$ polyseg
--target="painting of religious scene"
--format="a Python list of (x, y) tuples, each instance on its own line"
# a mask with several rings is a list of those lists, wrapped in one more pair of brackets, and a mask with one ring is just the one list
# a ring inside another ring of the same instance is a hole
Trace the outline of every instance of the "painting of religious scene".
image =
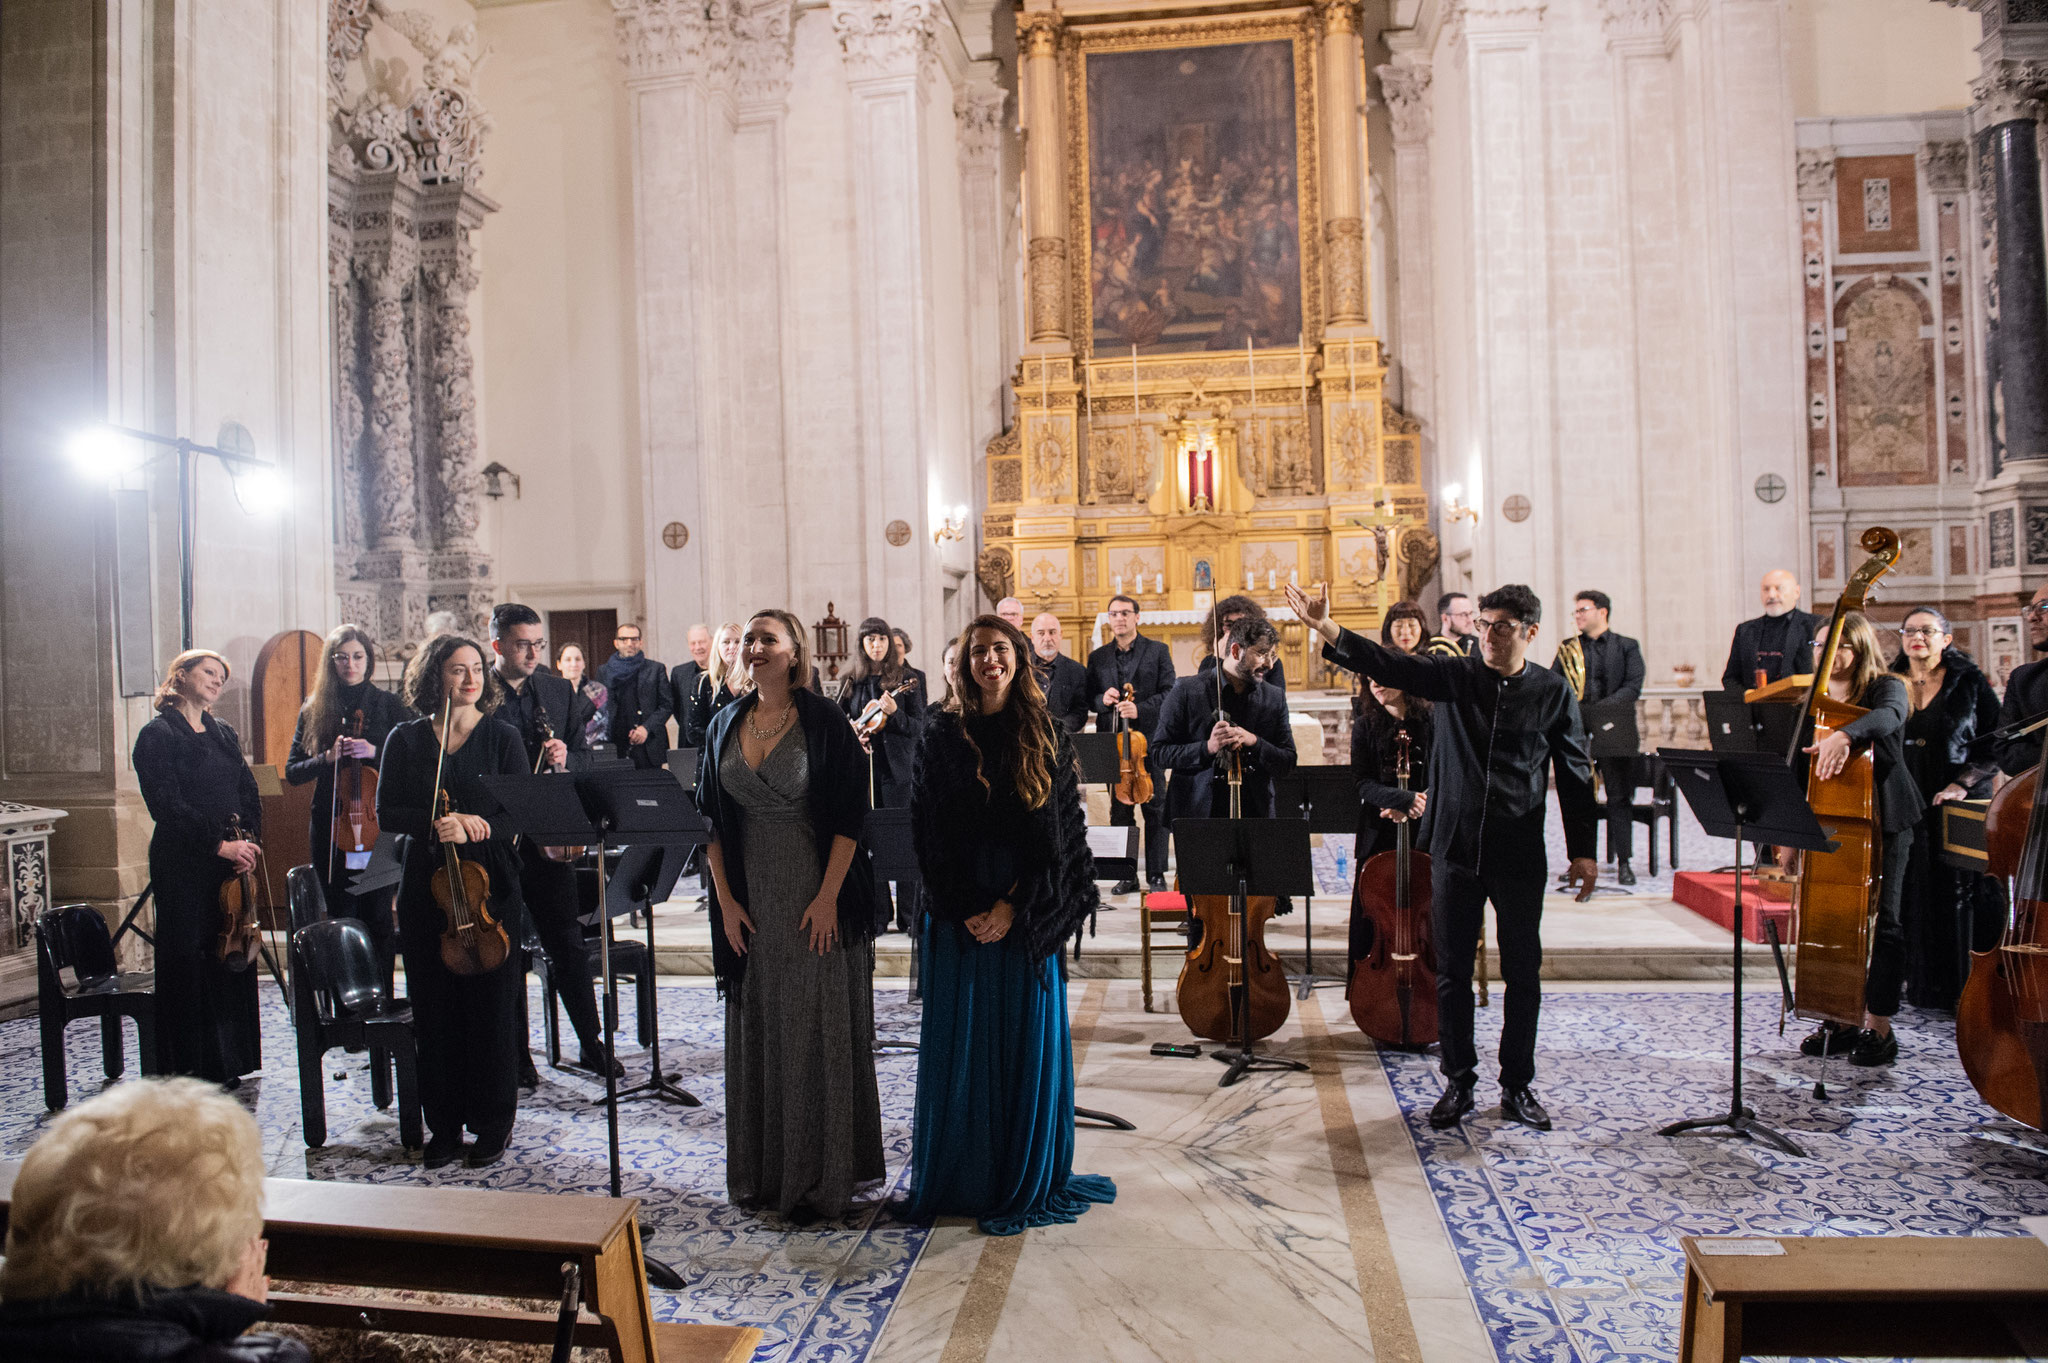
[(1097, 352), (1161, 353), (1297, 345), (1303, 327), (1293, 45), (1283, 40), (1086, 55), (1089, 142), (1090, 284), (1093, 335)]

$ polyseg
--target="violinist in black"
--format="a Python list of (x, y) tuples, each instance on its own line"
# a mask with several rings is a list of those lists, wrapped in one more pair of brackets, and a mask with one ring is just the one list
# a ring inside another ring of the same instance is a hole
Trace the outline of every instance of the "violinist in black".
[[(505, 698), (490, 717), (519, 736), (527, 770), (566, 770), (569, 753), (586, 751), (585, 727), (595, 707), (567, 681), (539, 668), (545, 633), (538, 612), (523, 603), (509, 602), (498, 605), (491, 616), (491, 646), (495, 655), (493, 672)], [(554, 985), (582, 1048), (581, 1067), (600, 1074), (604, 1051), (587, 948), (579, 914), (578, 884), (572, 863), (555, 859), (529, 839), (520, 839), (518, 850), (522, 899), (553, 970)], [(537, 1086), (530, 1060), (522, 1065), (522, 1080)]]
[[(332, 843), (336, 771), (343, 759), (355, 759), (372, 769), (379, 768), (388, 735), (395, 726), (414, 716), (399, 698), (370, 681), (376, 665), (375, 643), (360, 625), (344, 624), (327, 636), (320, 676), (299, 717), (284, 773), (289, 784), (315, 783), (309, 833), (312, 865), (321, 882), (328, 916), (356, 918), (370, 935), (388, 994), (392, 988), (397, 933), (389, 889), (357, 897), (348, 885), (367, 864), (367, 855), (339, 853)], [(361, 716), (360, 735), (353, 734), (357, 714)]]
[(1241, 763), (1240, 802), (1242, 818), (1269, 818), (1274, 806), (1273, 779), (1293, 773), (1297, 760), (1285, 696), (1266, 679), (1278, 649), (1277, 631), (1267, 619), (1239, 616), (1225, 637), (1220, 655), (1221, 685), (1214, 667), (1177, 681), (1167, 699), (1152, 746), (1161, 769), (1172, 774), (1167, 797), (1167, 819), (1230, 817), (1229, 786), (1221, 765), (1226, 753), (1235, 754)]
[[(529, 771), (520, 737), (507, 725), (484, 721), (501, 696), (479, 645), (454, 633), (430, 638), (407, 668), (405, 698), (423, 716), (397, 727), (388, 739), (379, 785), (378, 817), (384, 829), (410, 837), (397, 904), (400, 939), (416, 1025), (419, 1091), (429, 1135), (425, 1156), (427, 1168), (443, 1167), (462, 1157), (464, 1127), (478, 1138), (467, 1154), (470, 1167), (484, 1167), (502, 1157), (516, 1114), (520, 1056), (526, 1047), (520, 1024), (524, 976), (517, 963), (524, 916), (518, 864), (510, 832), (501, 832), (476, 811), (497, 808), (480, 779), (488, 775), (519, 775)], [(511, 943), (504, 964), (478, 975), (457, 975), (442, 962), (441, 938), (448, 921), (432, 890), (433, 874), (443, 866), (444, 844), (479, 864), (489, 877), (488, 907)], [(437, 814), (436, 766), (454, 813)], [(443, 701), (450, 697), (445, 755), (443, 760)]]
[(243, 1075), (261, 1068), (256, 968), (229, 971), (216, 951), (222, 924), (218, 892), (231, 876), (257, 868), (257, 842), (229, 838), (229, 817), (238, 815), (249, 840), (261, 836), (261, 808), (256, 785), (232, 728), (210, 714), (230, 674), (225, 657), (197, 648), (174, 658), (156, 695), (157, 716), (138, 733), (131, 758), (142, 796), (155, 824), (148, 853), (155, 909), (156, 1060), (165, 1075), (193, 1075), (235, 1089)]
[(871, 704), (878, 705), (885, 718), (882, 726), (867, 743), (873, 782), (873, 808), (907, 808), (916, 744), (924, 725), (927, 705), (921, 682), (898, 696), (889, 692), (916, 678), (904, 661), (900, 646), (885, 619), (871, 616), (859, 626), (858, 651), (838, 701), (850, 721), (857, 721)]
[[(1166, 696), (1173, 687), (1176, 673), (1169, 648), (1163, 643), (1138, 632), (1138, 606), (1134, 598), (1120, 594), (1110, 599), (1106, 612), (1112, 640), (1091, 652), (1087, 667), (1087, 687), (1098, 733), (1111, 733), (1119, 716), (1149, 741), (1156, 732)], [(1168, 852), (1164, 823), (1165, 781), (1155, 753), (1148, 753), (1147, 765), (1153, 778), (1154, 798), (1143, 807), (1147, 888), (1164, 891)], [(1130, 826), (1135, 816), (1131, 806), (1112, 800), (1111, 821), (1114, 826)], [(1138, 884), (1132, 880), (1118, 883), (1111, 892), (1118, 894), (1137, 892)], [(1123, 699), (1125, 687), (1130, 687), (1131, 699)]]
[(1528, 588), (1511, 584), (1480, 598), (1478, 657), (1414, 656), (1383, 647), (1335, 624), (1325, 588), (1314, 599), (1290, 585), (1287, 598), (1302, 620), (1323, 635), (1326, 659), (1383, 684), (1436, 702), (1426, 848), (1433, 862), (1433, 941), (1437, 957), (1439, 1029), (1446, 1088), (1429, 1115), (1432, 1126), (1452, 1127), (1472, 1110), (1476, 1068), (1471, 977), (1486, 902), (1495, 905), (1505, 998), (1500, 1053), (1501, 1113), (1510, 1120), (1548, 1130), (1549, 1118), (1531, 1091), (1540, 1006), (1541, 918), (1546, 875), (1545, 820), (1548, 785), (1554, 772), (1571, 861), (1568, 879), (1589, 899), (1596, 879), (1597, 806), (1586, 740), (1573, 691), (1561, 676), (1526, 661), (1541, 622), (1541, 603)]

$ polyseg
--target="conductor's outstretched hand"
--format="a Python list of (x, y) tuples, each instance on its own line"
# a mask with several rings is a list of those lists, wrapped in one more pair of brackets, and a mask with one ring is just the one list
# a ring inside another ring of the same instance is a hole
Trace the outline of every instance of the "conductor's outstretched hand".
[(1291, 580), (1284, 588), (1287, 602), (1304, 624), (1329, 639), (1335, 632), (1331, 618), (1327, 583), (1318, 583), (1315, 596), (1311, 596)]

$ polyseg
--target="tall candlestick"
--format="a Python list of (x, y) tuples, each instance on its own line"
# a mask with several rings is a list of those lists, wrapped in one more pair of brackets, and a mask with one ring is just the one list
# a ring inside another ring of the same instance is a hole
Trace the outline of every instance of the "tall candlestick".
[(1164, 589), (1164, 584), (1163, 573), (1155, 574), (1155, 593), (1163, 593)]
[(1247, 592), (1255, 591), (1255, 573), (1253, 569), (1247, 568), (1245, 572), (1245, 588)]

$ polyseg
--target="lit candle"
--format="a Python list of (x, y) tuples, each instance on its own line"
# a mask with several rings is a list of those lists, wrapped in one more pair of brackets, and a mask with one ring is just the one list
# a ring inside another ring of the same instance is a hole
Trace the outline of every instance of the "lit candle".
[(1155, 593), (1163, 593), (1164, 588), (1163, 583), (1163, 573), (1161, 574), (1155, 574)]
[(1123, 579), (1120, 573), (1114, 576), (1114, 588), (1116, 593), (1121, 594), (1123, 590)]

